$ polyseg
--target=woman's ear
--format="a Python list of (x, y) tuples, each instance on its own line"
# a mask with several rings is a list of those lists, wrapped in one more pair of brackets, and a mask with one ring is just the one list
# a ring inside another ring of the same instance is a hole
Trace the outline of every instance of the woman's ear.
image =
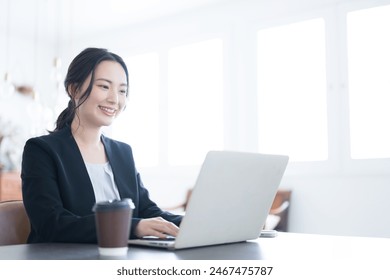
[(72, 99), (76, 99), (78, 94), (78, 88), (76, 84), (70, 84), (69, 86), (68, 84), (67, 90), (68, 94)]

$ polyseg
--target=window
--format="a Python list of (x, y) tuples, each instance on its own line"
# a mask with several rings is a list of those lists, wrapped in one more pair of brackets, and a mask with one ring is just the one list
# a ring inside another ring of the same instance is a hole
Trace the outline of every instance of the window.
[(207, 151), (213, 149), (223, 149), (223, 44), (221, 39), (210, 40), (176, 47), (170, 50), (168, 60), (168, 141), (169, 145), (168, 150), (168, 160), (171, 165), (199, 165), (203, 160)]
[(328, 156), (327, 125), (325, 34), (324, 22), (322, 18), (305, 21), (258, 31), (258, 125), (259, 151), (265, 153), (288, 154), (291, 161), (311, 161), (326, 160)]
[[(158, 53), (150, 53), (131, 57), (126, 60), (129, 70), (130, 88), (127, 108), (112, 126), (112, 136), (116, 139), (129, 143), (133, 148), (138, 167), (146, 167), (169, 164), (173, 166), (190, 165), (198, 165), (202, 163), (207, 151), (214, 149), (223, 149), (223, 45), (221, 39), (214, 39), (176, 47), (169, 49), (167, 63), (160, 66)], [(159, 80), (161, 76), (159, 71), (164, 68), (168, 70), (167, 83), (163, 83), (164, 87), (168, 94), (161, 95)]]
[(390, 6), (383, 6), (348, 13), (347, 18), (348, 67), (350, 114), (350, 131), (351, 157), (354, 159), (381, 158), (390, 157), (390, 132), (389, 128), (390, 112), (389, 108), (390, 102), (390, 28)]
[(127, 107), (113, 124), (112, 129), (112, 134), (115, 139), (126, 142), (132, 146), (137, 166), (157, 166), (159, 159), (159, 112), (159, 58), (157, 53), (150, 53), (131, 57), (125, 60), (129, 71), (129, 94)]

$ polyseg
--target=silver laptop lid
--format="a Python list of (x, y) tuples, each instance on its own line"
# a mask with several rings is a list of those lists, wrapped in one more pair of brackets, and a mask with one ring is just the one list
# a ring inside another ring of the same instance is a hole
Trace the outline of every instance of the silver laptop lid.
[(181, 224), (179, 234), (176, 239), (175, 245), (176, 249), (236, 242), (258, 238), (266, 219), (288, 162), (288, 156), (224, 151), (210, 151), (206, 156), (186, 210), (186, 214)]

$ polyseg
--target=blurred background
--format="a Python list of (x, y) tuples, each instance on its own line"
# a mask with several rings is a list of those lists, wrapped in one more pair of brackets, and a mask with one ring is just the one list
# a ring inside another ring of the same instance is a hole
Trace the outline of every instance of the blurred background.
[(133, 148), (138, 169), (153, 199), (164, 208), (172, 208), (185, 202), (187, 192), (193, 186), (206, 152), (210, 150), (231, 150), (290, 155), (290, 161), (280, 188), (289, 191), (288, 231), (340, 235), (390, 237), (390, 222), (387, 216), (390, 212), (390, 129), (390, 0), (142, 0), (0, 0), (0, 162), (3, 174), (10, 172), (19, 175), (21, 154), (25, 141), (30, 137), (43, 134), (54, 128), (54, 121), (69, 101), (62, 84), (70, 61), (85, 47), (103, 47), (124, 57), (130, 72), (130, 86), (129, 103), (125, 111), (105, 133), (115, 139), (129, 143)]

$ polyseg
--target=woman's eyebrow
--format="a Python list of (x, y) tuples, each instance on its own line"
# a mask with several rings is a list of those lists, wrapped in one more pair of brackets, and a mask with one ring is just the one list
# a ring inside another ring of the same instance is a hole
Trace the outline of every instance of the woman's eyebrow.
[[(113, 83), (111, 80), (103, 78), (98, 78), (94, 81), (103, 81), (107, 82), (111, 84)], [(121, 86), (127, 86), (127, 83), (123, 83), (121, 84), (119, 85)]]

